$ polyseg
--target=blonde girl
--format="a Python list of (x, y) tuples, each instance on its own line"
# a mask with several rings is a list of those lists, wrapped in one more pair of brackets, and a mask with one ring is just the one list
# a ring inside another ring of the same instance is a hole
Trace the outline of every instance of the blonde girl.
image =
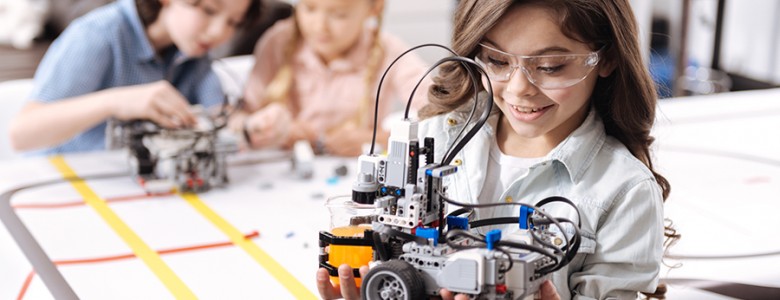
[[(238, 124), (246, 128), (254, 148), (279, 144), (288, 145), (297, 140), (309, 140), (319, 151), (337, 155), (356, 155), (360, 153), (361, 145), (370, 141), (376, 89), (379, 78), (389, 63), (408, 47), (397, 38), (381, 30), (384, 0), (302, 0), (296, 5), (294, 17), (279, 22), (266, 33), (256, 46), (255, 53), (256, 63), (248, 81), (245, 95), (247, 111), (255, 113)], [(418, 57), (410, 56), (405, 58), (390, 71), (382, 89), (379, 111), (380, 120), (391, 112), (398, 100), (407, 100), (416, 82), (426, 70), (426, 66)], [(425, 88), (421, 88), (415, 104), (419, 107), (425, 103)], [(386, 133), (380, 130), (378, 141), (386, 140)]]

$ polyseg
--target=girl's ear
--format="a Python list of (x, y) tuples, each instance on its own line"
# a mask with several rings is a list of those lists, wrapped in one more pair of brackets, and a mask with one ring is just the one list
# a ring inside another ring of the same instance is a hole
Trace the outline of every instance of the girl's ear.
[(378, 17), (382, 15), (383, 13), (385, 2), (384, 0), (373, 0), (373, 3), (372, 14)]
[(611, 75), (611, 73), (615, 70), (616, 66), (616, 64), (611, 60), (605, 59), (604, 58), (603, 63), (599, 63), (598, 69), (598, 73), (600, 77), (604, 77), (605, 78)]

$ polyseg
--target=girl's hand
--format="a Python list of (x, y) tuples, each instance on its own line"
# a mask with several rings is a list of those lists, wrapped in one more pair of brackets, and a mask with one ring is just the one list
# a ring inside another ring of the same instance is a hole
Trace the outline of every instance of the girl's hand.
[(358, 156), (362, 154), (362, 146), (367, 143), (371, 143), (372, 130), (368, 129), (361, 129), (342, 127), (325, 136), (325, 138), (321, 141), (325, 153), (337, 156)]
[[(561, 299), (555, 287), (551, 281), (547, 280), (540, 286), (539, 295), (538, 297), (535, 297), (535, 299), (550, 300), (559, 300)], [(466, 300), (470, 298), (463, 294), (456, 295), (446, 289), (441, 289), (440, 293), (442, 300)]]
[(196, 118), (190, 111), (190, 105), (182, 95), (167, 81), (161, 80), (156, 82), (134, 86), (124, 87), (114, 89), (117, 93), (118, 97), (112, 97), (116, 100), (112, 103), (112, 116), (120, 120), (146, 119), (166, 128), (177, 128), (193, 126), (196, 122)]
[(547, 280), (541, 285), (539, 293), (540, 293), (540, 299), (545, 300), (559, 300), (561, 299), (555, 287), (550, 280)]
[[(346, 264), (342, 264), (338, 269), (340, 285), (335, 285), (330, 282), (330, 278), (326, 269), (320, 268), (317, 272), (317, 278), (316, 276), (318, 290), (321, 298), (326, 300), (343, 298), (346, 300), (352, 300), (361, 299), (360, 290), (356, 285), (352, 268)], [(362, 266), (359, 270), (362, 279), (368, 272), (368, 266)]]
[(458, 294), (456, 295), (446, 289), (441, 289), (440, 291), (440, 295), (442, 299), (443, 300), (468, 300), (469, 298), (467, 295), (463, 294)]
[(254, 113), (246, 119), (245, 128), (250, 138), (250, 145), (254, 148), (258, 148), (276, 146), (282, 145), (286, 141), (289, 134), (292, 123), (292, 116), (289, 110), (283, 105), (279, 103), (273, 103)]

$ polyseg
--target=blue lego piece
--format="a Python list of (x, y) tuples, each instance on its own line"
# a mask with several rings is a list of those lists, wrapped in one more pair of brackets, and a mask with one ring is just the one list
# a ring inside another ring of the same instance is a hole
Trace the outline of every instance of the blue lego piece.
[(501, 240), (501, 231), (497, 229), (496, 229), (489, 231), (485, 236), (486, 242), (486, 246), (488, 250), (494, 250), (495, 246), (495, 243)]
[(464, 217), (452, 216), (448, 216), (446, 222), (447, 222), (448, 230), (459, 229), (468, 230), (469, 228), (468, 218)]
[(534, 209), (530, 207), (525, 206), (521, 206), (520, 210), (519, 223), (519, 227), (526, 230), (534, 228), (532, 223), (531, 225), (528, 221), (530, 217), (534, 212)]
[(422, 237), (426, 239), (433, 239), (434, 245), (435, 246), (437, 246), (438, 242), (439, 233), (438, 229), (434, 228), (417, 228), (415, 232), (416, 236)]

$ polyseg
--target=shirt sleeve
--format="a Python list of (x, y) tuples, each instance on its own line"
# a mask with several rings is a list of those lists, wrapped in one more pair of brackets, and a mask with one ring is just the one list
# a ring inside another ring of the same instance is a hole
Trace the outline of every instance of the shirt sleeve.
[(293, 19), (286, 19), (278, 22), (267, 31), (258, 41), (254, 50), (255, 63), (249, 75), (246, 85), (244, 97), (250, 107), (256, 109), (263, 106), (263, 98), (267, 85), (272, 81), (285, 59), (285, 55), (284, 51), (288, 47), (289, 39), (293, 34)]
[(650, 179), (642, 181), (626, 192), (624, 196), (617, 200), (596, 233), (597, 243), (594, 253), (586, 256), (582, 270), (574, 273), (570, 277), (570, 286), (573, 291), (573, 299), (603, 299), (607, 298), (624, 299), (636, 299), (638, 291), (653, 292), (657, 286), (663, 249), (663, 209), (660, 189), (654, 181)]
[(30, 99), (45, 102), (54, 102), (64, 98), (79, 96), (104, 89), (108, 83), (108, 74), (112, 67), (110, 38), (99, 32), (80, 23), (75, 23), (70, 27), (66, 29), (47, 51), (37, 69), (34, 78), (35, 85)]

